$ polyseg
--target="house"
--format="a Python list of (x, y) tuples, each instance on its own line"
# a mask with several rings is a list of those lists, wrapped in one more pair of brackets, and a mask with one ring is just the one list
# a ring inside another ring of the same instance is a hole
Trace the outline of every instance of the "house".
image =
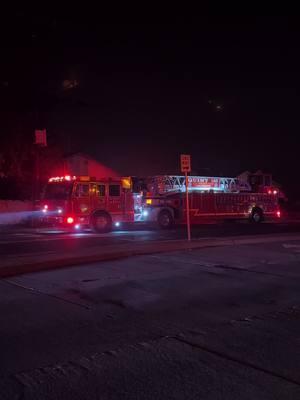
[(98, 161), (87, 155), (83, 153), (75, 153), (64, 157), (64, 174), (79, 176), (89, 176), (97, 178), (116, 177), (120, 176), (120, 174), (109, 167), (102, 164)]

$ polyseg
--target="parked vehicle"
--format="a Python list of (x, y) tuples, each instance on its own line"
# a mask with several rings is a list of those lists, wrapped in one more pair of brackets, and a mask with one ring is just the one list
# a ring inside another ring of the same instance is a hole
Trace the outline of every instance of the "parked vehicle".
[(89, 227), (98, 232), (107, 232), (111, 230), (113, 226), (119, 227), (124, 222), (134, 222), (134, 197), (131, 190), (131, 183), (130, 178), (113, 178), (97, 179), (89, 177), (72, 177), (67, 175), (63, 177), (56, 177), (50, 178), (45, 190), (41, 206), (42, 215), (41, 222), (44, 223), (63, 227), (67, 226), (78, 230), (84, 227)]
[[(45, 190), (41, 207), (42, 217), (40, 222), (52, 225), (71, 228), (77, 230), (85, 227), (89, 227), (98, 232), (109, 232), (114, 227), (120, 227), (123, 223), (153, 222), (162, 228), (169, 228), (176, 224), (186, 224), (185, 176), (157, 176), (149, 178), (143, 183), (143, 191), (135, 193), (133, 187), (133, 181), (130, 177), (97, 179), (90, 177), (74, 177), (68, 176), (50, 178)], [(190, 219), (192, 224), (200, 224), (208, 220), (245, 219), (258, 223), (266, 219), (280, 217), (277, 191), (269, 189), (260, 193), (253, 193), (251, 185), (236, 178), (189, 176), (188, 180)]]
[[(235, 178), (189, 176), (188, 181), (190, 220), (191, 224), (200, 224), (208, 220), (245, 219), (258, 223), (266, 219), (280, 217), (280, 211), (278, 203), (278, 194), (276, 190), (264, 190), (260, 193), (253, 193), (250, 184), (246, 183)], [(151, 179), (148, 185), (149, 191), (144, 199), (142, 215), (145, 221), (157, 222), (161, 228), (169, 228), (178, 223), (186, 223), (186, 214), (185, 177), (181, 176), (156, 176)]]

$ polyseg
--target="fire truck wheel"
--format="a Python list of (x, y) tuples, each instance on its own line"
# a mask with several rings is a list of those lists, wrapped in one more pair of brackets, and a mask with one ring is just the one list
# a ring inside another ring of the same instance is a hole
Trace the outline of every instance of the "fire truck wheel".
[(92, 218), (92, 226), (93, 230), (99, 233), (103, 233), (110, 232), (112, 228), (112, 221), (110, 215), (104, 212), (98, 212), (94, 214)]
[(164, 229), (168, 229), (172, 227), (174, 223), (174, 221), (173, 217), (170, 212), (171, 211), (166, 210), (162, 210), (158, 215), (158, 220), (157, 220), (160, 227), (160, 228)]
[(259, 223), (262, 222), (263, 218), (263, 213), (261, 209), (259, 208), (254, 208), (252, 211), (251, 217), (251, 221), (255, 223)]

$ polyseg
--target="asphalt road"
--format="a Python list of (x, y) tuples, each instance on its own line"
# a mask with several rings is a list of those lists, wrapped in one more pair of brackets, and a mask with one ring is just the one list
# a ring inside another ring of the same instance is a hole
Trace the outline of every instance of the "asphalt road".
[(26, 275), (0, 281), (0, 399), (80, 399), (198, 399), (273, 399), (300, 399), (300, 292), (300, 241), (284, 241), (274, 244), (237, 245), (197, 250), (136, 257), (122, 260)]
[[(115, 231), (108, 234), (98, 234), (87, 231), (79, 233), (70, 233), (59, 231), (52, 229), (40, 229), (0, 228), (0, 256), (15, 256), (25, 254), (35, 254), (39, 255), (48, 252), (61, 253), (75, 249), (97, 246), (104, 246), (129, 242), (144, 241), (173, 240), (186, 238), (186, 232), (185, 227), (180, 227), (170, 230), (149, 229), (146, 225), (141, 225), (133, 229)], [(296, 233), (300, 232), (300, 222), (264, 223), (257, 225), (246, 222), (232, 222), (217, 224), (210, 224), (198, 226), (192, 228), (192, 239), (216, 237), (269, 234), (292, 233)]]

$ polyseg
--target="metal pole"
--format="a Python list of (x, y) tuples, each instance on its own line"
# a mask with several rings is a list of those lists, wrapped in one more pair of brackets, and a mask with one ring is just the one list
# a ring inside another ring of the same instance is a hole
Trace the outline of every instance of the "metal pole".
[(36, 145), (36, 186), (35, 197), (35, 201), (39, 200), (39, 192), (40, 174), (40, 158), (39, 149), (39, 145)]
[[(37, 202), (39, 195), (39, 181), (40, 171), (39, 148), (37, 144), (35, 144), (34, 147), (34, 151), (35, 161), (33, 175), (33, 191), (32, 195), (33, 211), (36, 211)], [(33, 228), (37, 227), (37, 222), (33, 213), (33, 217), (31, 219), (31, 225)]]
[(185, 172), (185, 176), (186, 194), (186, 205), (187, 229), (188, 241), (191, 241), (190, 221), (189, 203), (188, 188), (188, 177), (187, 172)]

